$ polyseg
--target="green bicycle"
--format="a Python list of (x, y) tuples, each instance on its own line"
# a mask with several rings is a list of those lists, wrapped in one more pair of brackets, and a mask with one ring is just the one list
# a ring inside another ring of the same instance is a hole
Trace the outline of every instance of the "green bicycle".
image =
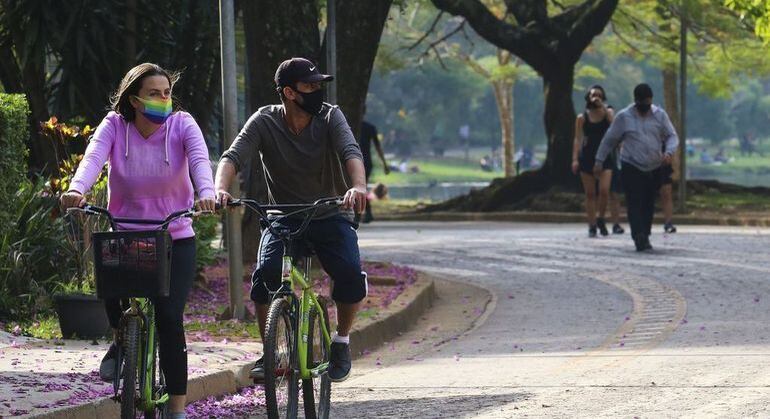
[[(158, 347), (154, 305), (151, 298), (168, 296), (170, 283), (171, 237), (167, 230), (169, 224), (177, 219), (196, 216), (201, 213), (191, 209), (171, 213), (165, 220), (150, 220), (113, 217), (107, 209), (86, 204), (83, 208), (70, 208), (67, 212), (78, 211), (91, 216), (104, 216), (108, 218), (113, 231), (93, 232), (92, 237), (97, 296), (101, 299), (120, 299), (123, 311), (118, 328), (116, 365), (124, 367), (117, 369), (113, 383), (115, 400), (121, 402), (121, 419), (135, 419), (138, 413), (143, 413), (145, 418), (166, 417), (169, 396), (166, 392), (164, 375), (158, 367)], [(147, 224), (159, 226), (156, 230), (138, 231), (118, 230), (117, 223)]]
[[(272, 419), (298, 417), (300, 392), (305, 418), (329, 418), (331, 383), (327, 373), (329, 362), (331, 340), (329, 332), (329, 319), (326, 304), (313, 292), (310, 271), (312, 247), (301, 238), (318, 209), (342, 205), (342, 198), (336, 197), (321, 199), (310, 205), (261, 205), (251, 199), (238, 199), (230, 202), (228, 206), (244, 206), (257, 213), (263, 224), (272, 234), (283, 242), (282, 276), (280, 289), (270, 292), (272, 299), (269, 307), (263, 344), (265, 379), (264, 385), (268, 417)], [(301, 214), (303, 218), (298, 227), (292, 230), (275, 221)], [(295, 292), (295, 285), (300, 290), (299, 295)]]

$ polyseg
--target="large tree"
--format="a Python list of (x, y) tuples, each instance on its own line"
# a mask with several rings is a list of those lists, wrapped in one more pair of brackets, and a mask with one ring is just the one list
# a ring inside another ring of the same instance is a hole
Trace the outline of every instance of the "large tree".
[(561, 2), (542, 0), (506, 0), (507, 13), (503, 19), (498, 19), (480, 0), (431, 0), (436, 7), (453, 15), (462, 16), (480, 36), (500, 48), (510, 51), (535, 70), (543, 79), (543, 90), (545, 97), (544, 121), (548, 144), (547, 159), (539, 173), (546, 176), (549, 183), (566, 183), (570, 178), (571, 147), (574, 130), (575, 113), (572, 96), (576, 65), (584, 51), (596, 36), (604, 30), (618, 4), (618, 0), (586, 0), (575, 5), (565, 6)]
[[(252, 113), (262, 106), (279, 102), (274, 82), (275, 69), (284, 59), (292, 57), (304, 57), (320, 63), (326, 69), (324, 49), (321, 45), (321, 34), (319, 27), (322, 15), (319, 9), (322, 5), (316, 0), (296, 0), (281, 2), (260, 0), (242, 2), (247, 59), (247, 113)], [(371, 73), (381, 36), (392, 0), (380, 0), (363, 2), (352, 0), (336, 0), (337, 46), (337, 64), (338, 102), (355, 134), (359, 131)], [(243, 172), (243, 190), (247, 196), (264, 201), (266, 194), (261, 164), (254, 164)], [(246, 215), (243, 224), (243, 256), (246, 263), (255, 260), (259, 237), (254, 232), (259, 230), (254, 216)]]
[(338, 103), (345, 114), (352, 129), (357, 139), (359, 133), (371, 75), (381, 37), (393, 0), (371, 0), (364, 2), (357, 0), (336, 0), (337, 28), (336, 38), (337, 42), (337, 81)]
[[(247, 114), (251, 114), (261, 107), (279, 102), (274, 81), (275, 70), (285, 58), (300, 56), (317, 61), (320, 55), (320, 37), (318, 27), (319, 13), (317, 0), (295, 0), (281, 3), (269, 0), (241, 1), (246, 51), (246, 94)], [(261, 162), (256, 161), (241, 171), (242, 191), (248, 197), (264, 203), (268, 199)], [(255, 261), (260, 238), (258, 219), (253, 213), (246, 211), (242, 223), (243, 262), (249, 264)]]

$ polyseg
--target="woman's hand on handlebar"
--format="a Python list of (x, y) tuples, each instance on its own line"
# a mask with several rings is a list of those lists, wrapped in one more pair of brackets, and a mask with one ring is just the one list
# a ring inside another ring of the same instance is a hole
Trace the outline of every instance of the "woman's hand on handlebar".
[(60, 196), (60, 204), (63, 210), (74, 207), (80, 208), (87, 204), (86, 198), (79, 192), (73, 190), (65, 193)]
[(366, 206), (367, 201), (366, 197), (367, 193), (366, 187), (360, 186), (355, 186), (348, 190), (344, 196), (343, 201), (342, 208), (347, 210), (348, 209), (353, 209), (357, 213), (362, 213)]
[(215, 212), (216, 210), (216, 203), (217, 201), (213, 198), (202, 198), (204, 199), (200, 199), (197, 203), (197, 209), (203, 212)]

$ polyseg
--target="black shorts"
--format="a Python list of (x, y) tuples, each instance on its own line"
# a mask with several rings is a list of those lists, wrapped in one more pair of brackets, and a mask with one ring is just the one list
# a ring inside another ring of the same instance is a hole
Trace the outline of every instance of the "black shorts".
[(673, 171), (673, 167), (670, 165), (663, 165), (665, 166), (661, 166), (660, 170), (661, 176), (661, 185), (669, 185), (673, 184), (673, 178), (672, 180)]
[[(332, 297), (334, 301), (351, 304), (363, 300), (367, 294), (367, 277), (361, 266), (357, 235), (354, 223), (342, 215), (336, 215), (331, 217), (311, 221), (303, 236), (312, 246), (323, 268), (333, 281)], [(257, 265), (252, 277), (251, 299), (260, 304), (267, 304), (270, 300), (270, 291), (276, 291), (280, 286), (283, 250), (283, 243), (266, 229), (262, 233), (257, 259)], [(280, 224), (293, 230), (297, 228), (302, 220), (292, 219), (282, 219)]]
[[(593, 168), (595, 164), (595, 158), (589, 157), (580, 156), (578, 160), (579, 164), (580, 172), (592, 175), (593, 173)], [(612, 170), (615, 165), (614, 160), (611, 156), (608, 156), (606, 160), (603, 163), (603, 170)]]
[(611, 183), (610, 188), (610, 192), (618, 194), (622, 194), (624, 190), (623, 189), (621, 175), (621, 170), (616, 166), (611, 170), (613, 171)]

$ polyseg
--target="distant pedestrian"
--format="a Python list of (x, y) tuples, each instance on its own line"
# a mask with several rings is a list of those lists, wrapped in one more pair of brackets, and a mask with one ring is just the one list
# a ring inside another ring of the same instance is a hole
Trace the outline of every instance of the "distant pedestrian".
[(630, 105), (618, 113), (602, 141), (595, 159), (594, 173), (599, 175), (603, 172), (604, 162), (622, 140), (623, 144), (620, 155), (622, 167), (622, 179), (625, 192), (628, 215), (632, 235), (637, 251), (653, 250), (649, 239), (654, 212), (654, 200), (661, 183), (661, 166), (671, 166), (671, 161), (678, 144), (678, 137), (668, 116), (662, 108), (652, 104), (653, 92), (649, 85), (643, 83), (636, 86), (634, 90), (634, 104)]
[(598, 148), (614, 117), (614, 111), (606, 105), (606, 97), (604, 89), (599, 85), (593, 85), (585, 95), (586, 108), (576, 119), (572, 159), (572, 172), (580, 175), (585, 195), (585, 207), (588, 224), (588, 237), (597, 237), (597, 230), (603, 237), (609, 234), (605, 220), (605, 216), (608, 204), (611, 183), (615, 162), (611, 155), (603, 164), (602, 169), (598, 174), (594, 174), (594, 161)]
[[(362, 121), (361, 132), (359, 140), (359, 144), (364, 160), (365, 175), (367, 186), (373, 169), (373, 163), (371, 151), (371, 146), (374, 145), (377, 153), (382, 163), (383, 170), (386, 175), (390, 173), (390, 168), (386, 160), (376, 127), (372, 124), (366, 121)], [(363, 223), (368, 223), (372, 221), (373, 217), (369, 200), (362, 219)], [(366, 113), (366, 106), (364, 106), (364, 116)]]
[[(665, 165), (661, 167), (661, 186), (660, 190), (661, 206), (664, 218), (664, 233), (676, 233), (677, 229), (673, 224), (673, 169), (672, 165)], [(661, 145), (661, 150), (665, 153), (666, 144)]]

